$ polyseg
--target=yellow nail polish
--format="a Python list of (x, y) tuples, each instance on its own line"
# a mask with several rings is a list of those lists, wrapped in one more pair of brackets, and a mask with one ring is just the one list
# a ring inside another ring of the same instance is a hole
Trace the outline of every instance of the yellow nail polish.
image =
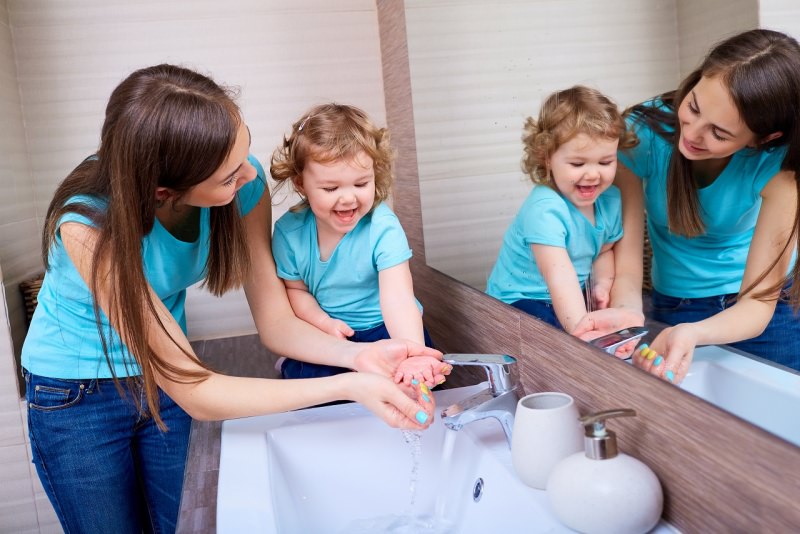
[(420, 384), (420, 389), (423, 393), (428, 394), (430, 393), (430, 391), (428, 387), (423, 383)]
[(446, 380), (445, 378), (441, 378), (437, 383), (437, 385), (443, 384)]
[(655, 351), (651, 349), (647, 357), (648, 360), (653, 360), (657, 354), (656, 351)]

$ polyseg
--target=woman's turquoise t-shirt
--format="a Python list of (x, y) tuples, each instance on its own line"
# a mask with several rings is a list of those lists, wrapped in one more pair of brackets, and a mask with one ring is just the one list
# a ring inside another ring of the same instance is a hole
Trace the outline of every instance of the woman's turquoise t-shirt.
[(505, 235), (497, 260), (488, 280), (486, 293), (508, 304), (524, 299), (551, 301), (550, 292), (533, 256), (531, 245), (538, 244), (565, 248), (576, 272), (582, 288), (591, 271), (592, 265), (604, 244), (618, 241), (622, 236), (621, 207), (621, 196), (617, 187), (611, 186), (598, 197), (595, 203), (595, 221), (594, 225), (571, 203), (550, 187), (538, 185), (531, 191)]
[[(57, 233), (55, 242), (49, 253), (50, 270), (46, 273), (38, 298), (38, 302), (22, 351), (22, 366), (31, 373), (42, 376), (69, 379), (110, 378), (112, 374), (106, 361), (96, 323), (92, 295), (65, 250)], [(209, 252), (210, 208), (202, 208), (200, 218), (200, 234), (197, 240), (191, 243), (180, 241), (169, 233), (157, 220), (151, 232), (142, 239), (142, 258), (145, 276), (155, 292), (186, 333), (185, 300), (187, 288), (205, 278)], [(237, 193), (240, 212), (243, 216), (253, 209), (266, 188), (265, 172), (257, 159), (250, 155), (249, 160), (257, 169), (257, 178), (246, 184)], [(126, 369), (123, 358), (127, 352), (114, 331), (109, 355), (117, 377), (139, 375), (139, 370), (136, 364)], [(90, 219), (73, 213), (67, 213), (58, 223), (58, 227), (67, 222), (77, 222), (92, 226)], [(69, 203), (81, 202), (102, 208), (107, 204), (103, 199), (81, 196), (72, 198)], [(111, 329), (107, 319), (101, 311), (102, 328), (107, 332)]]
[(761, 192), (770, 179), (778, 172), (785, 155), (784, 147), (769, 152), (746, 148), (734, 153), (728, 165), (714, 182), (698, 190), (700, 213), (706, 229), (705, 234), (690, 239), (669, 232), (667, 218), (667, 172), (673, 148), (671, 144), (642, 122), (630, 116), (627, 121), (639, 138), (639, 144), (632, 149), (619, 151), (619, 160), (635, 174), (642, 179), (649, 237), (653, 251), (652, 271), (652, 285), (658, 292), (674, 297), (699, 298), (739, 292), (744, 272), (746, 260), (761, 205)]

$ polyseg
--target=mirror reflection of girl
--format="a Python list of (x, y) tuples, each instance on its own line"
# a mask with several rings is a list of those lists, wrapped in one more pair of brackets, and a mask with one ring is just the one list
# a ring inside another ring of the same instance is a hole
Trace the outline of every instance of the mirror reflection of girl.
[[(756, 29), (730, 37), (713, 48), (698, 69), (689, 74), (678, 89), (633, 107), (626, 117), (642, 141), (634, 150), (620, 153), (621, 164), (615, 181), (623, 193), (625, 212), (625, 236), (618, 247), (618, 277), (641, 280), (643, 211), (647, 212), (648, 231), (653, 251), (652, 282), (653, 319), (675, 326), (663, 330), (647, 349), (635, 351), (634, 363), (658, 376), (677, 383), (686, 376), (696, 345), (727, 344), (800, 371), (800, 321), (791, 308), (800, 301), (800, 269), (792, 264), (792, 253), (798, 238), (797, 172), (800, 165), (800, 47), (795, 39), (775, 31)], [(641, 299), (636, 282), (617, 284), (612, 305), (632, 308), (631, 303)], [(605, 330), (627, 325), (607, 322), (603, 312), (593, 314), (580, 329)]]
[[(58, 187), (46, 216), (42, 248), (47, 269), (22, 352), (32, 458), (40, 479), (65, 532), (175, 532), (192, 419), (217, 420), (286, 411), (340, 399), (359, 401), (391, 425), (420, 430), (431, 423), (434, 403), (409, 399), (410, 388), (400, 387), (385, 375), (393, 374), (397, 362), (412, 354), (435, 355), (435, 351), (408, 342), (392, 341), (359, 345), (328, 336), (294, 316), (270, 253), (271, 204), (262, 167), (250, 154), (250, 133), (231, 94), (204, 75), (174, 65), (159, 65), (135, 71), (117, 86), (109, 99), (97, 154), (80, 163)], [(215, 296), (243, 285), (260, 337), (272, 351), (367, 370), (316, 380), (292, 381), (228, 376), (212, 371), (196, 357), (186, 336), (185, 289), (201, 280)]]
[(496, 262), (488, 280), (487, 293), (570, 333), (588, 312), (584, 292), (591, 273), (594, 283), (590, 289), (597, 308), (607, 307), (614, 274), (613, 244), (622, 237), (620, 193), (612, 184), (615, 174), (618, 148), (626, 148), (635, 144), (635, 137), (628, 132), (616, 104), (596, 90), (580, 85), (551, 94), (544, 102), (537, 119), (530, 117), (525, 121), (523, 169), (535, 184), (506, 233)]
[[(415, 298), (408, 260), (412, 254), (399, 220), (385, 203), (393, 181), (393, 152), (386, 129), (376, 127), (365, 113), (356, 107), (331, 103), (313, 107), (294, 124), (290, 135), (274, 152), (270, 169), (272, 176), (279, 184), (290, 183), (303, 200), (275, 222), (273, 250), (279, 275), (284, 281), (291, 304), (297, 316), (331, 335), (357, 342), (366, 342), (392, 338), (405, 339), (433, 346), (422, 322), (421, 307)], [(451, 367), (435, 358), (419, 357), (402, 361), (395, 377), (397, 381), (419, 380), (430, 386), (443, 382)], [(327, 376), (345, 372), (345, 368), (286, 359), (280, 365), (283, 378), (303, 378)]]

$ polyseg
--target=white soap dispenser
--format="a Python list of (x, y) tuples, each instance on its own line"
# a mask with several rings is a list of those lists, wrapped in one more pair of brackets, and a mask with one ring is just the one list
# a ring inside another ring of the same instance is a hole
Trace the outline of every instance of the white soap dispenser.
[(585, 428), (585, 451), (571, 455), (558, 463), (550, 474), (547, 484), (548, 499), (555, 514), (566, 526), (583, 533), (640, 534), (648, 532), (658, 523), (663, 507), (663, 493), (658, 479), (648, 466), (633, 457), (618, 452), (615, 434), (605, 428), (605, 420), (612, 417), (635, 416), (635, 411), (630, 409), (614, 409), (587, 415), (579, 419)]

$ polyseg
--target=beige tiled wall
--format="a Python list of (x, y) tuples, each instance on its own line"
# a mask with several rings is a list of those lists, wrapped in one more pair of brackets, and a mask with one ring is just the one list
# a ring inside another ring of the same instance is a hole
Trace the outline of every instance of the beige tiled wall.
[(759, 15), (759, 0), (706, 0), (699, 2), (692, 0), (677, 0), (678, 47), (681, 79), (697, 67), (713, 43), (739, 32), (757, 27)]

